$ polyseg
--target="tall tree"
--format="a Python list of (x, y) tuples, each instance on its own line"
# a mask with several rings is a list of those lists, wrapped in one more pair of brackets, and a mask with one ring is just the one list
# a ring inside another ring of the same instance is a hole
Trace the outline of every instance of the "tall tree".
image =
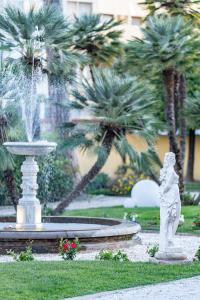
[(80, 195), (80, 193), (93, 178), (98, 174), (105, 164), (113, 147), (123, 159), (126, 154), (132, 162), (137, 158), (136, 151), (133, 146), (128, 143), (127, 138), (127, 133), (132, 133), (141, 136), (150, 142), (154, 132), (154, 127), (156, 123), (151, 113), (152, 101), (151, 92), (148, 93), (148, 88), (147, 86), (145, 92), (142, 85), (135, 79), (124, 77), (119, 77), (114, 71), (106, 70), (93, 70), (94, 82), (86, 79), (83, 82), (81, 94), (77, 91), (73, 92), (74, 98), (73, 107), (80, 109), (89, 108), (91, 114), (91, 118), (74, 120), (66, 126), (73, 130), (71, 138), (67, 139), (63, 146), (74, 147), (78, 146), (84, 149), (92, 149), (97, 156), (96, 161), (87, 174), (85, 174), (72, 192), (55, 208), (54, 213), (60, 213), (75, 198)]
[[(156, 0), (154, 1), (150, 0), (146, 0), (141, 4), (145, 5), (145, 6), (149, 13), (149, 15), (162, 14), (167, 14), (173, 16), (183, 16), (186, 20), (190, 20), (193, 24), (193, 25), (197, 25), (200, 6), (199, 7), (200, 1), (198, 0)], [(186, 129), (187, 125), (186, 118), (184, 112), (185, 106), (185, 102), (187, 97), (186, 78), (186, 74), (184, 74), (183, 70), (175, 70), (174, 82), (174, 89), (175, 87), (174, 96), (175, 116), (177, 128), (175, 129), (179, 129), (180, 135), (180, 153), (182, 166), (184, 170), (185, 151), (186, 145)]]
[[(36, 94), (35, 90), (36, 86), (35, 82), (32, 78), (34, 72), (37, 68), (46, 69), (46, 56), (45, 51), (47, 47), (49, 50), (65, 53), (63, 46), (68, 39), (68, 33), (67, 31), (68, 25), (61, 13), (54, 7), (48, 6), (37, 9), (32, 8), (26, 13), (20, 9), (9, 7), (5, 8), (3, 12), (0, 15), (0, 39), (3, 48), (8, 50), (10, 54), (10, 59), (20, 63), (23, 67), (24, 75), (30, 83), (34, 82), (32, 94)], [(14, 50), (17, 55), (15, 59), (12, 54)]]
[(185, 114), (187, 115), (189, 127), (189, 141), (188, 158), (188, 162), (186, 178), (189, 181), (194, 181), (194, 172), (195, 152), (195, 140), (196, 142), (195, 129), (200, 129), (200, 92), (195, 92), (192, 97), (188, 98), (187, 103), (186, 110)]
[[(170, 151), (175, 152), (177, 164), (177, 169), (180, 179), (179, 185), (181, 193), (184, 191), (183, 166), (179, 143), (176, 136), (175, 98), (176, 75), (183, 72), (185, 68), (192, 65), (197, 57), (198, 47), (198, 37), (193, 31), (191, 22), (187, 22), (181, 16), (173, 17), (166, 15), (159, 15), (154, 17), (149, 17), (146, 23), (146, 26), (143, 30), (143, 39), (139, 39), (129, 42), (127, 49), (128, 63), (137, 64), (139, 68), (145, 72), (152, 70), (162, 77), (163, 86), (165, 94), (165, 112), (168, 125), (168, 135), (170, 147)], [(184, 94), (185, 90), (182, 91)]]

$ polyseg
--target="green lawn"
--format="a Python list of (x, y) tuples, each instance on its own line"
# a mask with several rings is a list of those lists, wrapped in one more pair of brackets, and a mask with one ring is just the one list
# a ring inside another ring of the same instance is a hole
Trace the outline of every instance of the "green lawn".
[[(102, 217), (106, 217), (117, 218), (122, 219), (125, 212), (132, 212), (138, 215), (138, 221), (141, 225), (143, 230), (159, 230), (159, 208), (134, 208), (128, 209), (121, 206), (116, 207), (85, 209), (65, 211), (65, 215), (72, 216), (79, 216)], [(200, 206), (183, 206), (182, 209), (182, 214), (184, 214), (185, 219), (185, 223), (179, 227), (179, 232), (183, 232), (200, 234), (200, 228), (196, 227), (193, 223), (198, 216), (200, 220)]]
[(95, 293), (101, 291), (105, 291), (131, 287), (142, 285), (167, 281), (200, 275), (200, 263), (194, 263), (190, 265), (158, 265), (147, 263), (137, 263), (97, 262), (99, 261), (89, 262), (83, 261), (67, 262), (32, 262), (10, 263), (0, 263), (0, 299), (5, 300), (60, 300), (69, 297)]

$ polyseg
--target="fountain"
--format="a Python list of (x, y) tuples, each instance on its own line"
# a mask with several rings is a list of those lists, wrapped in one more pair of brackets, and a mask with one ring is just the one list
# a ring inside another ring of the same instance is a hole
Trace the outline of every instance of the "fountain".
[[(22, 196), (17, 207), (17, 211), (16, 216), (6, 217), (0, 217), (0, 254), (4, 254), (10, 249), (19, 251), (25, 249), (27, 241), (33, 241), (33, 251), (39, 253), (57, 253), (60, 239), (63, 238), (73, 239), (78, 237), (81, 243), (82, 249), (101, 249), (107, 247), (128, 246), (136, 242), (135, 236), (140, 229), (140, 225), (134, 222), (123, 220), (100, 218), (74, 217), (57, 216), (47, 217), (42, 216), (42, 211), (40, 202), (37, 198), (37, 188), (38, 190), (37, 180), (38, 166), (35, 157), (42, 155), (47, 155), (56, 149), (56, 143), (44, 141), (33, 141), (34, 136), (38, 125), (38, 102), (37, 85), (42, 81), (42, 74), (41, 69), (34, 66), (34, 58), (31, 76), (27, 77), (23, 74), (21, 78), (16, 79), (16, 92), (20, 100), (22, 113), (22, 119), (24, 122), (28, 142), (7, 142), (3, 144), (11, 154), (25, 156), (25, 160), (22, 165), (21, 169), (22, 173)], [(39, 53), (38, 49), (40, 46), (37, 41), (35, 46), (37, 55)], [(36, 29), (36, 35), (40, 33)]]
[(22, 187), (22, 197), (19, 201), (17, 208), (17, 214), (16, 229), (30, 229), (34, 230), (42, 228), (41, 215), (41, 211), (42, 211), (40, 203), (36, 196), (38, 187), (37, 182), (37, 174), (39, 170), (37, 163), (34, 158), (38, 155), (46, 155), (53, 151), (56, 147), (56, 143), (52, 143), (46, 142), (40, 141), (42, 142), (7, 142), (3, 144), (11, 154), (24, 155), (26, 158), (22, 165), (21, 170), (23, 175), (21, 189)]

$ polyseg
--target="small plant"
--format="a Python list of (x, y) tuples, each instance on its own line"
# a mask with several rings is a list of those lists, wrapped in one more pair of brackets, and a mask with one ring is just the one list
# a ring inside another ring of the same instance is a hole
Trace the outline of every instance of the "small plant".
[(195, 254), (194, 260), (199, 261), (200, 261), (200, 245), (196, 253)]
[(185, 205), (190, 205), (190, 206), (194, 205), (198, 205), (199, 201), (198, 197), (197, 199), (196, 196), (191, 194), (190, 192), (187, 192), (183, 194), (182, 197), (182, 204)]
[(21, 253), (16, 253), (12, 250), (7, 251), (7, 254), (11, 255), (15, 261), (19, 262), (24, 261), (33, 261), (34, 259), (34, 258), (32, 250), (32, 241), (26, 248), (25, 250), (20, 252)]
[(76, 238), (75, 240), (71, 241), (70, 241), (66, 239), (65, 240), (61, 239), (60, 244), (59, 251), (60, 256), (61, 254), (62, 259), (67, 260), (74, 260), (77, 254), (77, 252), (80, 248), (80, 245), (78, 239)]
[(127, 262), (129, 261), (128, 257), (126, 253), (120, 250), (113, 255), (113, 259), (114, 261)]
[(96, 255), (96, 260), (102, 260), (104, 261), (109, 260), (123, 262), (127, 262), (129, 261), (128, 257), (126, 253), (120, 250), (115, 253), (113, 251), (109, 250), (101, 250), (97, 256)]
[(156, 245), (148, 246), (147, 250), (147, 254), (148, 253), (150, 257), (155, 257), (155, 255), (158, 251), (159, 249), (159, 245), (158, 244), (154, 244)]
[(137, 214), (131, 213), (124, 213), (124, 220), (132, 221), (135, 222), (137, 220), (138, 216)]

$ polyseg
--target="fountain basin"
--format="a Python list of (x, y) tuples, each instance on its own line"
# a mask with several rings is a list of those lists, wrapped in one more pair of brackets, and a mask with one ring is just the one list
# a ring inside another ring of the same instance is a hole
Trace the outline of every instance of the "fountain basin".
[(33, 251), (36, 253), (58, 253), (59, 243), (61, 238), (72, 239), (78, 237), (81, 245), (81, 250), (98, 250), (112, 248), (118, 248), (131, 246), (135, 243), (137, 243), (136, 235), (141, 229), (140, 225), (137, 223), (124, 220), (101, 218), (77, 217), (54, 217), (42, 217), (43, 226), (41, 229), (35, 230), (15, 229), (15, 217), (0, 217), (0, 254), (6, 254), (6, 251), (11, 249), (17, 251), (24, 250), (28, 241), (33, 241)]
[(33, 156), (46, 155), (50, 153), (54, 150), (56, 149), (57, 144), (53, 142), (42, 141), (38, 141), (36, 142), (7, 142), (3, 144), (7, 149), (10, 153), (18, 155), (31, 156)]

